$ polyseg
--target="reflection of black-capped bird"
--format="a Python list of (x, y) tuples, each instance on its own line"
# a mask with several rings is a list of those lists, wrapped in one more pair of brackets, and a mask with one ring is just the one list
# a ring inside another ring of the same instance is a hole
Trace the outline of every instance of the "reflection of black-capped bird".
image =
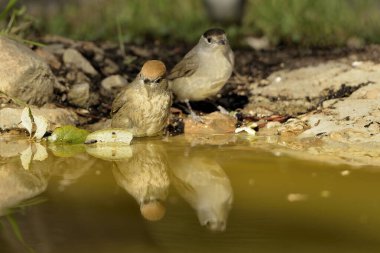
[(197, 45), (190, 51), (183, 58), (171, 71), (168, 76), (169, 86), (175, 95), (177, 100), (187, 103), (190, 108), (189, 101), (199, 101), (214, 96), (219, 92), (230, 77), (232, 73), (234, 65), (234, 57), (226, 35), (222, 29), (215, 28), (207, 31), (202, 35)]
[(171, 93), (168, 89), (167, 79), (165, 79), (166, 67), (161, 61), (153, 60), (146, 62), (133, 82), (128, 85), (125, 89), (120, 92), (113, 102), (112, 107), (112, 120), (111, 127), (128, 129), (135, 137), (152, 136), (160, 134), (165, 127), (169, 116), (172, 99), (171, 98)]
[(131, 195), (132, 195), (139, 204), (142, 216), (148, 220), (154, 221), (159, 220), (165, 215), (165, 208), (164, 203), (167, 197), (170, 183), (167, 171), (168, 167), (165, 150), (161, 146), (150, 143), (136, 143), (131, 146), (132, 150), (132, 157), (126, 160), (116, 161), (113, 172), (117, 183)]
[(187, 157), (178, 157), (170, 160), (170, 165), (172, 177), (171, 179), (173, 184), (179, 193), (196, 211), (200, 224), (205, 226), (212, 231), (225, 231), (228, 216), (233, 200), (233, 193), (229, 178), (227, 176), (219, 164), (214, 160), (204, 155), (193, 155), (191, 154)]

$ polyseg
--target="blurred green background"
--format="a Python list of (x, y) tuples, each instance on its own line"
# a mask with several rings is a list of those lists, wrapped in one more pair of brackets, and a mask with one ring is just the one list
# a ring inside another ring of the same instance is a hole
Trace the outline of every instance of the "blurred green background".
[[(169, 43), (178, 40), (193, 42), (208, 28), (217, 24), (209, 19), (202, 0), (73, 0), (69, 1), (49, 0), (19, 0), (18, 5), (27, 5), (27, 13), (34, 17), (35, 26), (41, 33), (57, 34), (81, 40), (117, 40), (119, 35), (124, 41), (140, 42), (148, 38), (161, 38)], [(245, 36), (265, 36), (273, 44), (293, 44), (307, 46), (329, 46), (344, 45), (351, 40), (368, 43), (380, 43), (380, 1), (376, 0), (247, 0), (241, 25), (224, 25), (231, 39), (238, 42)], [(4, 2), (1, 7), (5, 6), (7, 0), (0, 0)]]

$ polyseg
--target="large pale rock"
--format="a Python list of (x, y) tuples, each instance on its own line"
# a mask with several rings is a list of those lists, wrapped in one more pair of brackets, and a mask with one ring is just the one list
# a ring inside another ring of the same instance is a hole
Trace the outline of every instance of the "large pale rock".
[(56, 80), (48, 65), (31, 50), (25, 46), (19, 43), (0, 35), (0, 90), (11, 96), (18, 98), (28, 103), (38, 105), (42, 105), (52, 100), (53, 96), (53, 87)]
[(290, 120), (278, 129), (280, 136), (287, 136), (291, 133), (295, 133), (299, 139), (310, 138), (316, 137), (320, 139), (336, 141), (337, 142), (353, 144), (354, 143), (366, 143), (370, 144), (376, 143), (380, 146), (380, 99), (377, 97), (379, 93), (379, 84), (362, 87), (355, 92), (350, 97), (342, 99), (334, 99), (323, 102), (321, 109), (300, 117), (298, 120)]
[[(33, 115), (39, 115), (44, 117), (49, 121), (48, 127), (48, 131), (52, 131), (57, 127), (65, 125), (76, 125), (78, 122), (78, 116), (72, 111), (68, 109), (60, 108), (31, 108)], [(20, 128), (22, 108), (2, 108), (0, 111), (0, 130), (7, 130), (16, 128)]]
[[(246, 111), (259, 112), (261, 107), (274, 113), (297, 115), (307, 112), (315, 108), (323, 101), (334, 98), (347, 97), (357, 89), (361, 87), (380, 84), (380, 64), (371, 62), (351, 62), (346, 59), (342, 59), (337, 61), (332, 61), (314, 66), (309, 66), (293, 70), (284, 70), (272, 73), (264, 82), (252, 84), (252, 91), (251, 103), (247, 106)], [(377, 87), (377, 92), (368, 96), (375, 98), (379, 96), (379, 92)]]
[(332, 139), (336, 141), (352, 143), (380, 142), (380, 99), (363, 99), (349, 98), (344, 100), (328, 101), (322, 110), (306, 117), (306, 121), (311, 128), (302, 133), (299, 137), (301, 138), (312, 137), (323, 137)]

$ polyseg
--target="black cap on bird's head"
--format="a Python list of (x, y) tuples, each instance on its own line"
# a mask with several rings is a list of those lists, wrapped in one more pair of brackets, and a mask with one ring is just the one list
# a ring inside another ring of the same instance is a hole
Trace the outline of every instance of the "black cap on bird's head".
[(228, 42), (226, 35), (224, 30), (219, 28), (214, 28), (207, 30), (202, 36), (206, 41), (209, 44), (226, 45)]
[(208, 30), (202, 35), (207, 38), (208, 37), (213, 36), (217, 36), (224, 35), (225, 33), (225, 31), (223, 29), (219, 28), (213, 28)]

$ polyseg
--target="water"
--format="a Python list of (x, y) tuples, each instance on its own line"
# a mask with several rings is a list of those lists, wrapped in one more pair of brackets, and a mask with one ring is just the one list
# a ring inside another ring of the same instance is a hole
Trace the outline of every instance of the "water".
[[(380, 252), (380, 169), (373, 167), (354, 167), (295, 159), (289, 156), (262, 150), (258, 141), (248, 144), (232, 136), (200, 139), (180, 136), (163, 140), (158, 139), (137, 141), (130, 147), (123, 147), (111, 150), (106, 161), (88, 154), (83, 146), (67, 147), (49, 147), (46, 154), (43, 145), (32, 144), (29, 152), (30, 143), (17, 139), (0, 139), (0, 181), (0, 253), (33, 252), (37, 253), (136, 252), (345, 252)], [(112, 156), (122, 160), (108, 161)]]

